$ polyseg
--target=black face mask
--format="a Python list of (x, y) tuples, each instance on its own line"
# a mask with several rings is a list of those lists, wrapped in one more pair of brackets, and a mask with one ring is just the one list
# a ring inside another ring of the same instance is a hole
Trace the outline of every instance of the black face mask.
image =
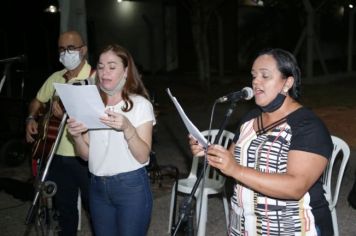
[(269, 113), (274, 111), (281, 107), (286, 97), (286, 95), (279, 93), (273, 101), (272, 101), (267, 105), (262, 107), (261, 105), (260, 109), (261, 108), (263, 112), (265, 112)]

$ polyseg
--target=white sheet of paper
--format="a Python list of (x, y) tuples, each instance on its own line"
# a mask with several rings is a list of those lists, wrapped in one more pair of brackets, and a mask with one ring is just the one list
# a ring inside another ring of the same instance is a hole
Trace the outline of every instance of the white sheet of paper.
[(168, 87), (166, 90), (169, 96), (173, 102), (186, 127), (189, 132), (203, 147), (207, 147), (208, 146), (208, 142), (206, 139), (196, 127), (189, 119), (182, 108), (177, 100), (171, 93), (170, 89)]
[(105, 111), (105, 107), (97, 88), (95, 85), (89, 85), (81, 86), (66, 84), (54, 83), (54, 86), (64, 106), (66, 111), (69, 116), (74, 118), (78, 121), (83, 123), (89, 129), (95, 129), (110, 128), (101, 122), (100, 123), (99, 117), (107, 115), (103, 112)]

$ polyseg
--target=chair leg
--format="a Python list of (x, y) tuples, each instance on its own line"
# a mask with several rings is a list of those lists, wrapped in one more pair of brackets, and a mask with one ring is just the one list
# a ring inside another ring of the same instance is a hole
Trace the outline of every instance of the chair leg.
[(169, 218), (168, 233), (171, 234), (171, 229), (174, 222), (173, 221), (173, 217), (174, 219), (173, 215), (175, 214), (174, 209), (174, 207), (176, 203), (175, 201), (176, 197), (176, 187), (175, 187), (177, 183), (175, 181), (172, 187), (171, 201), (170, 204)]
[(195, 195), (196, 204), (195, 208), (196, 206), (196, 225), (198, 225), (199, 218), (201, 207), (201, 196), (199, 191), (197, 191)]
[(81, 199), (80, 191), (79, 190), (78, 197), (77, 205), (78, 211), (78, 225), (77, 230), (79, 231), (81, 230), (82, 216), (81, 212), (82, 208), (81, 210), (82, 206)]
[[(203, 190), (202, 202), (201, 206), (200, 216), (197, 213), (197, 215), (196, 216), (198, 221), (200, 217), (200, 221), (199, 220), (198, 225), (197, 236), (205, 236), (207, 219), (208, 211), (207, 203), (208, 201), (208, 196)], [(200, 207), (200, 206), (196, 206), (199, 207)], [(200, 197), (199, 195), (198, 197)], [(198, 210), (197, 212), (198, 213)]]
[(228, 203), (225, 190), (223, 190), (222, 197), (224, 209), (226, 221), (227, 232), (228, 232), (229, 226), (229, 203)]
[(339, 236), (339, 232), (338, 228), (337, 217), (336, 210), (334, 207), (331, 212), (332, 218), (332, 222), (333, 226), (334, 236)]

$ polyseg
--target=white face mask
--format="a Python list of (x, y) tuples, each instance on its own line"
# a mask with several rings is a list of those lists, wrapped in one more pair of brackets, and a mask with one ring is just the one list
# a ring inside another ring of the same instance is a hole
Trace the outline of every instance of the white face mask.
[(123, 76), (123, 77), (117, 84), (114, 88), (110, 90), (106, 89), (100, 85), (99, 86), (101, 90), (110, 96), (112, 96), (119, 92), (121, 92), (126, 82), (126, 75)]
[(66, 69), (71, 70), (76, 69), (74, 68), (78, 67), (81, 62), (82, 59), (79, 51), (71, 51), (70, 53), (67, 51), (60, 53), (59, 61), (63, 64)]

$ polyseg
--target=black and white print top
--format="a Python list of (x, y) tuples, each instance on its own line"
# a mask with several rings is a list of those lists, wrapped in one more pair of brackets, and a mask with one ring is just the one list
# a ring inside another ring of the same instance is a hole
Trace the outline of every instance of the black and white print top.
[[(291, 113), (273, 126), (267, 127), (256, 132), (253, 127), (254, 121), (260, 119), (261, 115), (261, 111), (256, 109), (247, 114), (242, 120), (240, 128), (236, 134), (234, 141), (235, 145), (234, 155), (238, 163), (246, 167), (252, 168), (264, 173), (285, 173), (287, 170), (288, 152), (291, 150), (299, 150), (318, 154), (330, 159), (333, 147), (329, 132), (321, 120), (311, 111), (306, 108), (302, 107)], [(234, 187), (234, 192), (231, 200), (232, 210), (231, 212), (229, 234), (234, 235), (254, 236), (255, 235), (317, 235), (315, 224), (317, 216), (314, 210), (323, 207), (329, 207), (324, 195), (320, 178), (299, 201), (295, 200), (288, 200), (271, 198), (242, 185), (237, 182)]]

